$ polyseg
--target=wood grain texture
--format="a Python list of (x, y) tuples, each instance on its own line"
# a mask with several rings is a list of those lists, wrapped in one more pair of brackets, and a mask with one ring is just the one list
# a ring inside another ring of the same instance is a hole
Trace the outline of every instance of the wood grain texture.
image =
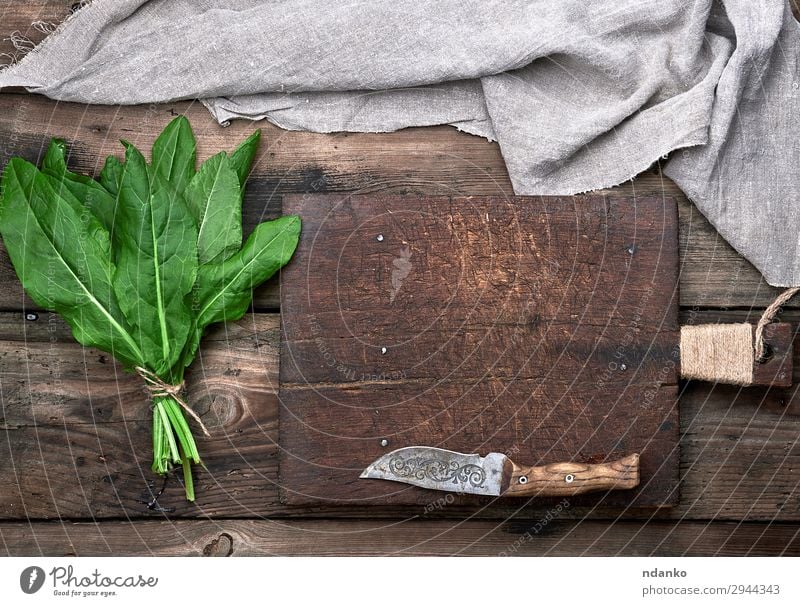
[(303, 216), (303, 234), (294, 258), (282, 273), (281, 428), (281, 485), (286, 504), (298, 505), (321, 501), (343, 504), (422, 504), (437, 496), (427, 490), (382, 480), (357, 480), (361, 470), (391, 449), (417, 445), (434, 446), (465, 453), (503, 452), (524, 465), (609, 462), (639, 452), (643, 485), (635, 490), (583, 497), (590, 503), (648, 506), (673, 505), (677, 499), (677, 306), (676, 211), (673, 201), (659, 198), (547, 198), (339, 196), (303, 196), (286, 198), (285, 211)]
[(763, 361), (754, 360), (753, 369), (753, 385), (760, 386), (771, 386), (788, 388), (792, 387), (792, 378), (793, 372), (792, 365), (794, 330), (791, 324), (784, 322), (778, 322), (766, 326), (764, 332), (764, 342), (768, 355)]
[[(798, 554), (798, 525), (774, 520), (800, 521), (800, 449), (800, 400), (796, 388), (764, 390), (691, 384), (681, 387), (681, 505), (655, 515), (679, 522), (564, 521), (596, 513), (575, 507), (537, 531), (543, 517), (503, 523), (426, 520), (414, 524), (335, 520), (270, 521), (258, 520), (138, 521), (134, 524), (8, 523), (0, 525), (0, 543), (10, 555), (145, 553), (227, 555), (277, 553), (369, 554), (386, 553), (490, 555), (511, 550), (529, 555), (716, 555)], [(6, 518), (166, 517), (138, 502), (149, 499), (147, 402), (136, 383), (116, 380), (119, 371), (97, 352), (87, 352), (72, 343), (64, 324), (46, 314), (26, 322), (19, 310), (31, 308), (10, 268), (5, 251), (0, 251), (0, 314), (0, 485), (0, 516)], [(279, 213), (283, 194), (327, 191), (438, 194), (509, 194), (512, 190), (497, 146), (446, 127), (409, 130), (381, 135), (318, 135), (286, 132), (261, 123), (266, 134), (245, 206), (246, 226)], [(161, 502), (178, 516), (415, 516), (465, 516), (469, 511), (435, 502), (406, 510), (287, 508), (278, 502), (277, 449), (277, 315), (253, 319), (254, 326), (267, 322), (261, 338), (221, 340), (203, 349), (209, 365), (190, 379), (218, 394), (206, 399), (204, 421), (219, 413), (224, 432), (201, 448), (215, 467), (200, 479), (208, 496), (197, 509), (184, 508), (181, 487), (171, 478)], [(118, 139), (125, 136), (146, 147), (174, 113), (187, 113), (200, 136), (201, 157), (232, 146), (254, 127), (243, 121), (222, 130), (196, 102), (133, 108), (96, 107), (59, 103), (35, 96), (0, 93), (0, 164), (16, 153), (36, 162), (50, 136), (65, 137), (72, 146), (70, 167), (96, 174), (106, 153), (119, 153)], [(612, 192), (626, 195), (671, 194), (679, 200), (682, 322), (755, 321), (778, 291), (767, 286), (752, 266), (733, 251), (657, 167)], [(44, 35), (29, 26), (36, 20), (58, 22), (69, 12), (69, 0), (8, 0), (0, 3), (0, 52), (14, 52), (7, 38), (15, 29), (37, 41)], [(256, 309), (269, 310), (279, 307), (278, 284), (275, 280), (257, 293)], [(256, 440), (248, 423), (227, 412), (252, 408), (260, 433)], [(257, 379), (250, 372), (251, 352), (257, 350), (265, 361)], [(800, 314), (789, 310), (782, 318), (797, 325)], [(238, 431), (245, 435), (244, 455), (238, 453)], [(650, 512), (627, 510), (623, 515), (653, 517)], [(519, 516), (515, 508), (490, 515)], [(800, 366), (794, 351), (795, 385)], [(711, 518), (737, 522), (690, 522)], [(737, 520), (762, 520), (766, 523), (741, 523)], [(223, 405), (228, 398), (245, 403)]]
[(640, 479), (639, 455), (635, 453), (616, 461), (596, 464), (567, 462), (555, 463), (543, 466), (521, 466), (512, 462), (508, 487), (504, 489), (503, 496), (527, 497), (556, 496), (570, 497), (591, 492), (615, 490), (628, 490), (638, 487)]
[[(62, 339), (64, 327), (58, 319), (27, 321), (18, 313), (0, 313), (0, 325), (5, 332), (0, 347), (0, 486), (0, 519), (19, 519), (151, 517), (163, 519), (166, 514), (145, 505), (162, 486), (149, 470), (149, 405), (138, 380), (124, 375), (101, 354)], [(278, 375), (279, 315), (257, 314), (211, 334), (189, 376), (190, 400), (213, 430), (212, 440), (200, 440), (200, 449), (210, 473), (198, 472), (198, 506), (186, 505), (178, 480), (170, 478), (159, 504), (173, 510), (172, 517), (350, 516), (389, 517), (421, 515), (444, 516), (534, 517), (548, 510), (535, 504), (499, 506), (492, 510), (459, 507), (433, 499), (420, 506), (398, 508), (342, 507), (289, 507), (279, 502), (277, 381)], [(720, 520), (800, 521), (800, 394), (798, 388), (770, 390), (690, 383), (681, 387), (680, 503), (671, 512), (628, 509), (619, 513), (624, 517)], [(747, 312), (707, 312), (683, 311), (681, 322), (753, 321)], [(605, 516), (610, 514), (575, 506), (565, 516)], [(800, 313), (791, 311), (784, 318), (797, 325)], [(796, 340), (794, 372), (800, 367)], [(253, 367), (253, 352), (258, 352), (259, 363)]]
[[(246, 192), (244, 220), (247, 232), (256, 222), (279, 214), (283, 194), (333, 192), (445, 195), (511, 195), (512, 189), (498, 146), (450, 127), (417, 128), (382, 134), (321, 134), (285, 131), (261, 121), (264, 136)], [(219, 127), (198, 102), (128, 107), (89, 106), (55, 102), (35, 95), (0, 94), (0, 161), (2, 165), (15, 154), (37, 163), (51, 137), (65, 138), (69, 145), (68, 166), (79, 172), (97, 175), (106, 156), (122, 152), (118, 140), (123, 137), (146, 150), (167, 122), (180, 112), (188, 116), (198, 137), (200, 159), (207, 157), (221, 149), (229, 149), (257, 127), (248, 121), (236, 121), (228, 128)], [(681, 305), (691, 307), (766, 307), (780, 290), (768, 286), (752, 266), (723, 241), (706, 220), (657, 166), (629, 182), (607, 191), (616, 195), (637, 196), (674, 196), (679, 202), (681, 275), (680, 279)], [(0, 294), (0, 310), (32, 308), (15, 279), (6, 254), (0, 250), (0, 282), (8, 285)], [(255, 302), (256, 309), (278, 309), (277, 283), (258, 289)], [(800, 301), (792, 301), (789, 306), (800, 307)]]
[(279, 555), (284, 556), (446, 556), (739, 556), (800, 555), (800, 524), (643, 521), (587, 521), (575, 522), (562, 519), (560, 511), (553, 510), (541, 518), (505, 522), (396, 519), (381, 521), (351, 520), (235, 520), (159, 521), (86, 523), (0, 523), (0, 555), (34, 557), (43, 555), (66, 556), (104, 556), (124, 554), (135, 556), (205, 556), (210, 557)]

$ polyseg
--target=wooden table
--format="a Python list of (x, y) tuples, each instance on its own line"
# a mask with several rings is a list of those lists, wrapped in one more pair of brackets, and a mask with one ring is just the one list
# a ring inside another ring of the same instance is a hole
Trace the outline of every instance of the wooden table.
[[(39, 310), (25, 297), (3, 250), (0, 266), (0, 553), (15, 555), (93, 555), (402, 554), (633, 555), (800, 554), (800, 397), (795, 390), (722, 387), (689, 383), (681, 386), (681, 505), (672, 509), (617, 512), (507, 506), (498, 519), (448, 506), (446, 498), (425, 508), (383, 509), (289, 508), (278, 501), (277, 389), (280, 316), (277, 281), (258, 289), (252, 313), (236, 324), (215, 330), (206, 340), (201, 357), (189, 373), (189, 396), (213, 434), (199, 443), (209, 472), (198, 474), (198, 503), (192, 507), (182, 501), (182, 488), (172, 479), (157, 502), (171, 513), (146, 506), (162, 483), (149, 472), (150, 408), (139, 380), (122, 372), (106, 354), (78, 347), (59, 318)], [(440, 194), (511, 194), (511, 186), (497, 145), (446, 127), (411, 129), (389, 134), (317, 134), (286, 132), (263, 122), (264, 139), (246, 197), (245, 221), (249, 224), (280, 214), (283, 194), (310, 192), (376, 192)], [(200, 157), (234, 146), (254, 125), (240, 121), (223, 130), (198, 102), (132, 107), (97, 107), (57, 102), (18, 92), (0, 93), (0, 165), (16, 154), (36, 162), (51, 136), (65, 137), (71, 148), (70, 165), (81, 172), (96, 173), (106, 155), (120, 152), (119, 137), (146, 148), (171, 117), (185, 112), (198, 135)], [(779, 291), (766, 285), (754, 268), (731, 249), (657, 167), (615, 190), (637, 195), (668, 194), (680, 198), (681, 312), (683, 322), (754, 321)], [(29, 26), (36, 20), (58, 22), (67, 14), (70, 4), (57, 0), (4, 1), (0, 6), (0, 38), (18, 30), (38, 42), (44, 35)], [(784, 311), (784, 320), (800, 322), (800, 299)], [(0, 52), (15, 52), (8, 41), (1, 42)]]

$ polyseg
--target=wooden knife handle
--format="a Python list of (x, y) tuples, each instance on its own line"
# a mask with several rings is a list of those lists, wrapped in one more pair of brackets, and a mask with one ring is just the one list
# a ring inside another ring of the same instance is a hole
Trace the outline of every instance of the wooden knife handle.
[(632, 454), (626, 457), (612, 462), (599, 464), (565, 463), (556, 463), (543, 466), (522, 467), (512, 462), (508, 485), (502, 496), (532, 497), (537, 496), (572, 496), (590, 492), (617, 489), (630, 489), (639, 485), (639, 454)]

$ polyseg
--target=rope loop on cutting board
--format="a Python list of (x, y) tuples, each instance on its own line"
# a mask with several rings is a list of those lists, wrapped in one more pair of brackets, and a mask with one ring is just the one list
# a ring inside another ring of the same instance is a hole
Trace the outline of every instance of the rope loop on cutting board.
[(800, 287), (793, 287), (784, 291), (767, 307), (759, 321), (755, 326), (748, 323), (687, 325), (681, 327), (680, 338), (681, 378), (746, 386), (753, 384), (755, 366), (767, 359), (767, 351), (764, 339), (764, 330), (775, 318), (785, 304), (800, 291)]
[(766, 350), (763, 336), (764, 330), (768, 324), (772, 322), (785, 304), (800, 291), (800, 287), (793, 287), (782, 292), (765, 311), (758, 323), (756, 327), (755, 336), (755, 355), (757, 361), (763, 361), (766, 355)]

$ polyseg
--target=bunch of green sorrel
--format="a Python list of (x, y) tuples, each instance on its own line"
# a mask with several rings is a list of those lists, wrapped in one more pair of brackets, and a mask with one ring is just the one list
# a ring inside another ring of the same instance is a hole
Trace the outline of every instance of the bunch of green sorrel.
[(293, 215), (258, 224), (243, 244), (241, 211), (244, 186), (261, 136), (258, 130), (231, 154), (221, 152), (206, 160), (196, 171), (196, 141), (188, 121), (182, 115), (171, 122), (154, 143), (149, 164), (137, 148), (123, 140), (125, 160), (108, 156), (98, 180), (67, 170), (64, 141), (52, 140), (40, 168), (19, 157), (12, 158), (4, 170), (0, 195), (0, 234), (24, 288), (36, 305), (62, 315), (79, 343), (111, 353), (128, 371), (138, 373), (148, 386), (153, 402), (153, 471), (166, 475), (174, 466), (182, 465), (187, 500), (195, 500), (191, 466), (202, 462), (186, 416), (191, 416), (205, 432), (205, 427), (181, 395), (184, 373), (195, 357), (204, 331), (209, 324), (240, 319), (250, 306), (253, 288), (269, 278), (290, 260), (298, 242), (301, 220)]

